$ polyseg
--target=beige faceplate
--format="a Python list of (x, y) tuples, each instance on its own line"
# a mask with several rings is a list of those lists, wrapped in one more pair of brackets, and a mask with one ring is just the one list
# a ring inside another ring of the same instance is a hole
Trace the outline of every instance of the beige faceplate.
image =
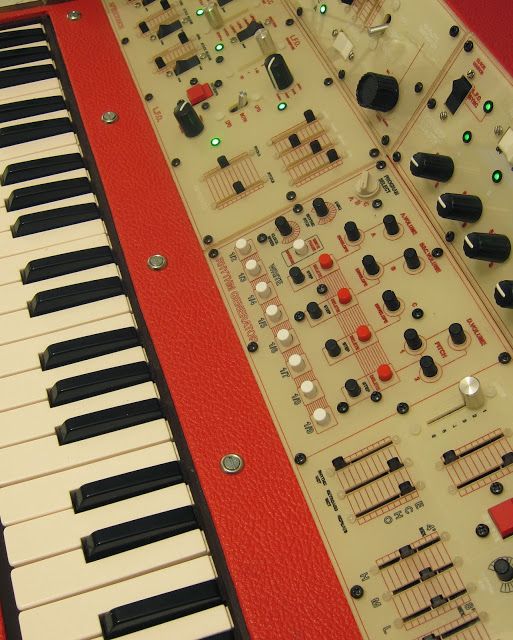
[[(513, 175), (506, 157), (495, 150), (513, 120), (511, 79), (462, 24), (456, 38), (448, 34), (456, 20), (438, 0), (356, 0), (352, 7), (330, 0), (323, 16), (320, 3), (304, 2), (301, 18), (292, 2), (232, 0), (221, 11), (224, 23), (218, 31), (210, 29), (199, 2), (169, 2), (169, 9), (122, 0), (105, 1), (117, 37), (130, 39), (122, 48), (142, 96), (153, 94), (146, 106), (199, 239), (214, 236), (204, 252), (244, 346), (255, 340), (260, 348), (247, 354), (289, 458), (304, 452), (307, 462), (293, 466), (365, 638), (420, 639), (431, 636), (463, 640), (512, 639), (513, 582), (500, 582), (491, 568), (496, 557), (513, 557), (513, 537), (503, 541), (486, 510), (513, 495), (512, 465), (503, 465), (503, 457), (513, 450), (510, 410), (513, 369), (498, 362), (498, 355), (512, 347), (512, 310), (500, 310), (492, 300), (495, 283), (513, 277), (509, 260), (500, 265), (466, 259), (461, 246), (468, 230), (512, 234)], [(295, 77), (289, 90), (275, 93), (263, 65), (264, 57), (253, 37), (241, 44), (235, 35), (253, 19), (264, 23)], [(400, 82), (400, 100), (395, 110), (385, 114), (359, 108), (354, 97), (357, 82), (366, 71), (393, 74)], [(213, 87), (208, 110), (196, 105), (206, 127), (198, 137), (184, 138), (172, 114), (175, 103), (186, 95), (192, 77)], [(437, 217), (436, 200), (442, 192), (478, 194), (485, 206), (481, 221), (467, 227)], [(444, 186), (411, 176), (408, 159), (420, 151), (452, 156), (456, 167), (454, 177)], [(458, 386), (460, 379), (474, 375), (480, 382), (484, 402), (477, 410), (465, 407)], [(468, 77), (473, 90), (454, 116), (444, 106), (455, 79)], [(159, 41), (158, 26), (179, 19), (189, 41), (180, 43), (177, 31)], [(202, 64), (176, 78), (173, 60), (197, 54)], [(447, 329), (451, 323), (461, 323), (467, 337), (464, 346), (452, 345)], [(414, 247), (422, 260), (414, 273), (404, 267), (403, 250)], [(402, 304), (393, 314), (384, 308), (381, 293), (393, 289)], [(363, 255), (373, 254), (381, 268), (376, 277), (367, 277), (362, 266)], [(433, 356), (438, 374), (426, 379), (418, 364), (422, 355)], [(414, 327), (423, 341), (415, 353), (406, 347), (403, 332)], [(318, 320), (294, 318), (311, 302), (317, 302), (323, 314)], [(395, 214), (400, 232), (390, 238), (381, 222), (386, 214)], [(369, 198), (357, 195), (363, 172), (377, 192)], [(358, 242), (349, 243), (343, 227), (353, 220), (362, 234)], [(330, 214), (319, 219), (311, 203), (317, 196), (325, 199)], [(282, 238), (273, 221), (283, 214), (293, 231)], [(288, 269), (298, 265), (306, 278), (301, 285), (293, 284)], [(342, 353), (331, 358), (324, 346), (328, 339), (336, 339)], [(377, 368), (387, 363), (393, 372), (390, 381), (380, 381)], [(344, 385), (355, 378), (362, 393), (350, 398)], [(479, 539), (474, 530), (479, 522), (491, 527), (488, 537)], [(247, 92), (247, 105), (230, 113), (241, 92)], [(365, 588), (361, 600), (348, 596), (353, 584)], [(297, 132), (303, 144), (292, 150), (287, 136)], [(341, 304), (337, 292), (349, 288), (352, 301)], [(493, 480), (504, 484), (501, 496), (489, 492)], [(318, 260), (323, 253), (332, 257), (333, 265), (325, 269)], [(363, 342), (356, 331), (365, 324), (371, 337)], [(455, 450), (455, 460), (444, 465), (441, 454)], [(236, 195), (231, 184), (241, 179), (246, 191)], [(304, 239), (306, 252), (297, 254), (292, 243)], [(367, 29), (386, 24), (388, 14), (392, 20), (376, 36)], [(323, 151), (313, 155), (309, 142), (320, 141)], [(154, 60), (161, 55), (168, 65), (158, 72)], [(302, 114), (309, 108), (317, 118), (308, 124)], [(493, 99), (494, 111), (485, 115), (483, 103)], [(216, 159), (223, 154), (231, 164), (223, 170)], [(334, 148), (339, 158), (330, 164), (325, 155)], [(504, 173), (499, 185), (491, 180), (495, 169)], [(137, 25), (144, 20), (150, 29), (144, 36)], [(472, 141), (465, 145), (461, 135), (471, 130)], [(425, 103), (434, 96), (438, 106), (429, 110)], [(448, 230), (456, 234), (453, 244), (444, 239)], [(469, 39), (475, 43), (471, 53), (462, 48)], [(399, 402), (409, 405), (407, 413), (398, 413)], [(401, 161), (392, 161), (394, 151), (401, 151)], [(435, 248), (443, 248), (443, 255), (432, 257)], [(295, 369), (293, 355), (302, 357)]]

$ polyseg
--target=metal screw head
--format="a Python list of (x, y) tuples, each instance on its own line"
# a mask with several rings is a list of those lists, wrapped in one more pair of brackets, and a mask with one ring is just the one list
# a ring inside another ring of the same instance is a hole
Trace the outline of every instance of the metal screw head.
[(467, 72), (467, 74), (466, 75), (468, 79), (472, 80), (475, 76), (475, 71), (471, 69)]
[(67, 15), (67, 19), (71, 21), (75, 21), (80, 19), (82, 14), (81, 13), (80, 11), (76, 10), (71, 10)]
[(117, 121), (118, 119), (118, 114), (112, 111), (107, 111), (102, 114), (101, 118), (103, 122), (107, 124), (111, 124)]
[(150, 269), (158, 271), (164, 269), (167, 265), (167, 259), (163, 256), (159, 254), (156, 254), (149, 257), (147, 261), (147, 264)]
[(224, 472), (230, 474), (234, 474), (238, 473), (242, 470), (244, 466), (244, 462), (241, 456), (237, 454), (228, 454), (223, 456), (220, 462), (221, 467)]
[(496, 136), (501, 136), (503, 133), (503, 129), (502, 125), (496, 125), (494, 129), (494, 132)]
[(475, 532), (478, 537), (483, 538), (488, 536), (490, 532), (489, 526), (483, 523), (481, 523), (476, 526)]
[(440, 111), (440, 118), (443, 122), (444, 121), (448, 118), (448, 113), (446, 111), (442, 111), (441, 113)]

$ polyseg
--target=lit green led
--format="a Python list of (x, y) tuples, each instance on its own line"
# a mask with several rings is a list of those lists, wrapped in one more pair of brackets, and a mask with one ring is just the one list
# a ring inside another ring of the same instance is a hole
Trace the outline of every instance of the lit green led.
[(210, 140), (210, 142), (211, 146), (216, 147), (220, 145), (221, 143), (221, 139), (217, 137), (215, 137)]
[(285, 102), (280, 102), (279, 104), (278, 102), (277, 109), (280, 111), (284, 111), (287, 107), (287, 103)]
[(502, 171), (498, 170), (495, 170), (492, 174), (492, 181), (496, 184), (500, 183), (502, 181), (503, 175)]
[(321, 4), (319, 7), (319, 13), (322, 15), (326, 14), (328, 9), (328, 8), (326, 4)]
[(205, 12), (203, 8), (200, 8), (196, 10), (196, 15), (198, 16), (202, 16)]
[(467, 144), (471, 142), (472, 138), (472, 132), (468, 130), (463, 133), (462, 138), (463, 142)]
[(223, 50), (224, 48), (224, 44), (222, 43), (217, 43), (214, 48), (216, 49), (214, 50), (218, 52)]
[(494, 105), (493, 101), (489, 100), (486, 100), (483, 105), (483, 108), (484, 112), (488, 114), (492, 112), (494, 107)]

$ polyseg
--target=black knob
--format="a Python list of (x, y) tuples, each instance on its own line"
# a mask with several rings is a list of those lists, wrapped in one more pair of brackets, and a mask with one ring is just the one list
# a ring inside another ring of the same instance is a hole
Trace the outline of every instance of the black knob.
[(407, 328), (404, 333), (404, 338), (407, 345), (409, 349), (414, 351), (419, 349), (422, 347), (423, 343), (417, 331), (413, 328)]
[(482, 202), (479, 197), (470, 195), (460, 194), (445, 193), (438, 198), (437, 205), (437, 211), (439, 216), (443, 218), (464, 222), (475, 222), (480, 219), (483, 209)]
[(464, 330), (461, 324), (457, 323), (452, 323), (449, 327), (449, 336), (452, 343), (456, 345), (461, 345), (465, 343), (467, 338)]
[(413, 248), (407, 248), (403, 253), (404, 258), (407, 266), (410, 270), (415, 270), (419, 268), (421, 263), (416, 250)]
[(447, 182), (452, 176), (454, 172), (454, 161), (448, 156), (425, 153), (415, 153), (410, 162), (410, 171), (414, 176), (436, 181), (441, 182)]
[(322, 310), (318, 304), (317, 302), (311, 302), (307, 304), (306, 308), (307, 312), (312, 319), (315, 320), (319, 319), (322, 315)]
[(506, 582), (513, 580), (513, 567), (511, 563), (508, 559), (504, 558), (499, 558), (494, 561), (493, 568), (497, 576), (501, 581)]
[(285, 90), (295, 81), (282, 55), (278, 53), (276, 53), (267, 57), (264, 63), (266, 69), (273, 85), (276, 90)]
[(424, 356), (420, 358), (420, 365), (422, 372), (426, 377), (431, 378), (436, 376), (438, 372), (438, 368), (431, 356)]
[(396, 219), (394, 215), (390, 214), (384, 216), (383, 221), (387, 234), (391, 236), (397, 235), (399, 233), (400, 229)]
[(347, 238), (351, 242), (356, 242), (361, 238), (361, 234), (355, 222), (353, 221), (349, 221), (344, 224), (344, 228)]
[(350, 397), (356, 397), (360, 395), (361, 393), (361, 388), (356, 379), (348, 379), (345, 383), (345, 388), (347, 392)]
[(325, 217), (329, 212), (328, 206), (327, 205), (324, 199), (320, 197), (313, 199), (313, 207), (318, 217)]
[(397, 311), (400, 307), (400, 302), (396, 295), (394, 291), (390, 290), (383, 291), (382, 297), (384, 304), (388, 311), (393, 312)]
[(204, 125), (200, 117), (199, 117), (190, 103), (184, 100), (179, 100), (173, 112), (173, 114), (186, 137), (194, 137), (200, 134), (204, 130)]
[(275, 219), (275, 224), (281, 236), (285, 237), (290, 235), (294, 231), (288, 220), (284, 216), (280, 216)]
[(491, 262), (504, 262), (509, 257), (511, 250), (511, 244), (507, 236), (499, 234), (477, 233), (469, 233), (464, 240), (463, 247), (465, 255), (470, 258)]
[(291, 268), (290, 267), (289, 274), (293, 282), (297, 285), (298, 285), (304, 282), (305, 278), (305, 276), (300, 268), (296, 266), (295, 266)]
[(397, 81), (394, 77), (371, 72), (363, 75), (358, 84), (356, 91), (356, 97), (359, 105), (365, 108), (383, 112), (388, 112), (396, 106), (399, 98), (399, 85)]
[(325, 343), (325, 347), (329, 355), (334, 358), (339, 356), (341, 353), (341, 349), (338, 343), (335, 339), (328, 339)]
[(513, 280), (504, 280), (497, 283), (494, 293), (495, 300), (498, 305), (503, 308), (513, 308)]
[(373, 255), (367, 255), (362, 258), (362, 263), (366, 273), (371, 276), (374, 276), (378, 274), (380, 270), (380, 268)]

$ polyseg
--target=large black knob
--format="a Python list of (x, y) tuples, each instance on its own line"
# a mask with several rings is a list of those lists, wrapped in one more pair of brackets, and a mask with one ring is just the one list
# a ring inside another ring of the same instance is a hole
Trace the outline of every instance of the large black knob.
[(416, 250), (413, 248), (408, 248), (404, 250), (403, 254), (405, 261), (407, 267), (411, 270), (415, 270), (419, 268), (421, 263)]
[(353, 379), (348, 379), (345, 383), (345, 388), (347, 392), (350, 397), (356, 397), (360, 395), (361, 393), (361, 388), (357, 380)]
[(400, 302), (396, 295), (394, 291), (390, 290), (385, 290), (382, 295), (382, 299), (385, 306), (388, 311), (393, 312), (397, 311), (400, 307)]
[(389, 214), (383, 217), (383, 222), (386, 232), (389, 236), (393, 236), (399, 234), (400, 228), (394, 215), (393, 214)]
[(496, 284), (494, 293), (495, 301), (500, 307), (513, 309), (513, 280), (503, 280)]
[(329, 209), (324, 199), (320, 197), (313, 199), (312, 205), (318, 217), (324, 217), (329, 214)]
[(425, 153), (415, 153), (410, 162), (410, 171), (414, 176), (440, 182), (447, 182), (452, 176), (454, 172), (454, 161), (448, 156)]
[(339, 356), (341, 353), (341, 349), (338, 343), (335, 339), (329, 339), (325, 342), (325, 346), (326, 350), (330, 356), (334, 358)]
[(421, 348), (423, 344), (422, 340), (416, 330), (412, 328), (407, 328), (404, 333), (404, 338), (407, 345), (409, 349), (415, 351)]
[(362, 260), (362, 264), (364, 268), (366, 273), (371, 276), (375, 276), (379, 273), (380, 269), (379, 265), (373, 255), (365, 255)]
[(353, 221), (349, 221), (344, 224), (344, 228), (348, 241), (352, 242), (356, 242), (361, 238), (361, 234), (355, 222)]
[(499, 234), (479, 233), (469, 233), (464, 239), (463, 247), (465, 255), (470, 258), (491, 262), (496, 262), (501, 263), (508, 259), (511, 251), (511, 244), (507, 236)]
[(449, 330), (449, 335), (451, 342), (455, 345), (463, 345), (466, 341), (467, 338), (464, 329), (460, 323), (452, 323), (449, 327), (448, 332)]
[(513, 580), (513, 567), (511, 563), (508, 559), (504, 558), (499, 558), (494, 561), (493, 568), (497, 576), (501, 581), (506, 582)]
[(399, 85), (397, 81), (394, 77), (371, 72), (363, 75), (358, 84), (356, 91), (356, 97), (359, 105), (365, 108), (371, 109), (382, 112), (388, 112), (396, 106), (399, 98)]
[(307, 312), (312, 319), (315, 320), (319, 319), (322, 315), (322, 310), (318, 304), (318, 303), (314, 301), (309, 303), (308, 303), (306, 307)]
[(460, 194), (445, 193), (438, 198), (437, 205), (437, 211), (439, 216), (443, 218), (469, 223), (478, 221), (481, 216), (483, 208), (482, 202), (479, 197), (470, 195)]
[(300, 268), (296, 266), (295, 266), (291, 268), (290, 267), (289, 274), (293, 282), (297, 285), (301, 284), (305, 281), (305, 276)]
[(294, 231), (288, 220), (283, 216), (278, 216), (275, 220), (275, 224), (281, 236), (285, 237), (289, 235)]
[(424, 356), (420, 358), (420, 365), (422, 372), (426, 377), (431, 378), (436, 376), (438, 372), (438, 368), (431, 356)]
[(199, 117), (190, 103), (184, 100), (179, 100), (173, 112), (173, 114), (186, 137), (194, 137), (200, 134), (204, 130), (204, 125), (200, 117)]
[(282, 55), (278, 53), (268, 56), (265, 61), (264, 64), (273, 85), (276, 90), (286, 90), (295, 80)]

